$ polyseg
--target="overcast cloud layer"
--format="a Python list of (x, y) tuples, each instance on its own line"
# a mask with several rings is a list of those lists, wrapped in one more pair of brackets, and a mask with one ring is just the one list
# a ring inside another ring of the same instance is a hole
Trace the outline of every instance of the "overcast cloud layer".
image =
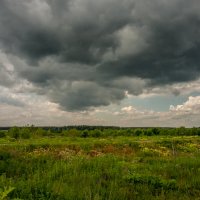
[[(185, 83), (199, 79), (200, 71), (200, 0), (123, 0), (102, 0), (98, 1), (92, 0), (5, 0), (0, 0), (0, 84), (2, 88), (9, 88), (9, 92), (33, 93), (44, 96), (51, 102), (58, 104), (63, 111), (82, 111), (119, 103), (130, 95), (141, 95), (154, 92), (158, 88), (169, 88), (171, 93), (178, 95), (182, 92), (172, 86), (181, 83)], [(19, 106), (25, 105), (5, 96), (1, 98), (1, 102), (13, 103)]]

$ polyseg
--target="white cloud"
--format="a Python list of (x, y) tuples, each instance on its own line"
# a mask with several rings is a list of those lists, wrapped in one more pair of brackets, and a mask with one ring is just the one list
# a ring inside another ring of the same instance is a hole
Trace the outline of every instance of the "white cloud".
[(136, 110), (131, 106), (126, 106), (128, 107), (124, 107), (120, 110), (122, 111), (129, 112)]
[(27, 95), (28, 94), (15, 93), (15, 96), (8, 94), (9, 99), (12, 96), (16, 100), (24, 104), (23, 107), (12, 104), (7, 104), (0, 102), (0, 126), (24, 125), (28, 124), (41, 125), (53, 125), (57, 126), (70, 125), (84, 124), (93, 125), (103, 125), (126, 126), (137, 126), (135, 127), (144, 126), (187, 126), (185, 127), (199, 126), (200, 110), (200, 96), (194, 97), (190, 96), (186, 102), (181, 105), (175, 106), (171, 105), (169, 111), (163, 112), (157, 112), (149, 110), (139, 110), (135, 108), (131, 105), (124, 106), (119, 109), (113, 106), (107, 107), (103, 107), (96, 109), (79, 112), (71, 112), (63, 111), (60, 109), (58, 104), (50, 102), (44, 96), (40, 96), (35, 94)]
[(200, 113), (200, 96), (196, 96), (196, 97), (191, 96), (187, 99), (189, 100), (187, 101), (181, 105), (173, 106), (172, 104), (170, 107), (170, 111), (179, 112), (190, 112), (194, 114), (196, 113)]

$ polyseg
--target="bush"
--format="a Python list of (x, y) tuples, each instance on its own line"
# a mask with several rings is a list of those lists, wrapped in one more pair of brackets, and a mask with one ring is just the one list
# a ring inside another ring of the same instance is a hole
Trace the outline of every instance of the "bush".
[(47, 131), (41, 128), (37, 128), (37, 129), (34, 133), (35, 135), (40, 136), (46, 136), (47, 135)]
[(81, 137), (85, 138), (89, 136), (89, 134), (88, 130), (83, 130), (85, 131), (81, 132)]
[(91, 132), (91, 136), (94, 137), (98, 137), (102, 136), (102, 132), (100, 130), (96, 129), (92, 131)]
[(144, 132), (140, 129), (136, 129), (134, 132), (135, 135), (138, 136), (142, 135), (143, 133)]
[(0, 131), (0, 138), (6, 137), (6, 135), (5, 131)]
[(140, 184), (144, 185), (145, 184), (151, 187), (153, 188), (151, 189), (159, 189), (172, 190), (177, 188), (177, 184), (175, 179), (165, 180), (167, 179), (161, 179), (160, 177), (148, 175), (134, 174), (135, 175), (131, 175), (125, 178), (128, 183), (131, 184)]
[(27, 139), (29, 139), (31, 137), (31, 133), (29, 129), (30, 128), (24, 127), (26, 128), (22, 128), (20, 131), (20, 138)]
[(74, 137), (79, 137), (81, 135), (79, 131), (76, 129), (71, 129), (67, 131), (65, 135), (67, 136)]
[(13, 138), (18, 139), (20, 136), (20, 128), (18, 127), (13, 127), (9, 129), (8, 133), (11, 138)]

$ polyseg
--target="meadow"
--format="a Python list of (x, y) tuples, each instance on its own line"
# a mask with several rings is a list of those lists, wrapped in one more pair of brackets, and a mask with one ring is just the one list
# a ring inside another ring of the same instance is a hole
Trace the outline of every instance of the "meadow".
[(84, 128), (78, 130), (73, 128), (65, 129), (45, 129), (34, 127), (24, 127), (22, 128), (14, 127), (8, 130), (0, 130), (0, 200), (6, 199), (43, 200), (117, 200), (154, 199), (152, 200), (166, 199), (175, 200), (200, 199), (200, 132), (199, 128), (195, 128), (187, 129), (183, 127), (172, 129), (163, 128), (141, 129), (131, 129), (97, 128), (89, 130)]

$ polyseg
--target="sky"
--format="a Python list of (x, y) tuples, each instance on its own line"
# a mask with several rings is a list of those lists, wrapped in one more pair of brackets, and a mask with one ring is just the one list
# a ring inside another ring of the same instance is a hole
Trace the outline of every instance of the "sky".
[(200, 13), (200, 0), (82, 0), (0, 0), (0, 126), (18, 126), (31, 125), (42, 126), (85, 125), (139, 126), (184, 127), (200, 127)]

